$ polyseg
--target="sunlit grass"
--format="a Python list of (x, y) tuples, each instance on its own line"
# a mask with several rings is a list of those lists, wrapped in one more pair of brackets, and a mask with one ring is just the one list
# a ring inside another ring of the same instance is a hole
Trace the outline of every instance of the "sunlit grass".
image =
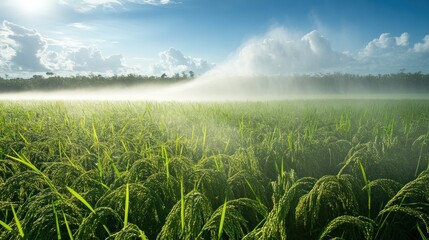
[(364, 100), (360, 102), (327, 100), (309, 101), (234, 103), (203, 103), (15, 102), (0, 102), (0, 239), (35, 238), (46, 235), (46, 239), (268, 239), (316, 239), (320, 237), (342, 237), (343, 233), (357, 232), (356, 236), (344, 235), (353, 239), (389, 239), (396, 236), (404, 238), (411, 236), (429, 238), (428, 184), (429, 150), (426, 145), (429, 134), (429, 101), (396, 101)]

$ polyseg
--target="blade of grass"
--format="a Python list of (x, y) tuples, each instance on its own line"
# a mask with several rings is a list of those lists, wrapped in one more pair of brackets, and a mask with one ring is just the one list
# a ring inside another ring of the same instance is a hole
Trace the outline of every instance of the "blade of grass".
[(418, 223), (417, 225), (417, 228), (419, 233), (422, 240), (427, 240), (427, 239), (420, 227)]
[(127, 226), (128, 222), (129, 206), (129, 185), (127, 182), (126, 186), (125, 201), (125, 206), (124, 223), (124, 229)]
[(15, 223), (18, 229), (19, 235), (22, 237), (20, 238), (24, 238), (24, 234), (21, 224), (13, 206), (14, 205), (11, 205), (12, 211), (14, 217)]
[(28, 167), (34, 171), (38, 174), (42, 176), (50, 188), (56, 192), (58, 192), (57, 190), (49, 178), (43, 173), (34, 165), (31, 163), (29, 159), (28, 159), (23, 155), (18, 154), (13, 148), (12, 150), (15, 154), (18, 157), (14, 157), (10, 155), (6, 155), (7, 157), (12, 159), (21, 163)]
[(58, 219), (58, 215), (56, 210), (54, 202), (52, 202), (52, 206), (55, 219), (56, 227), (57, 235), (57, 239), (60, 240), (61, 240), (61, 234), (60, 227)]
[(169, 159), (167, 150), (165, 146), (162, 146), (161, 153), (161, 155), (164, 160), (165, 169), (166, 171), (167, 181), (169, 181), (170, 174), (169, 171)]
[(148, 240), (147, 236), (145, 234), (142, 230), (139, 230), (140, 234), (140, 238), (143, 240)]
[(91, 212), (95, 213), (95, 211), (91, 206), (81, 195), (71, 188), (67, 186), (66, 185), (67, 190), (75, 197), (85, 205)]
[[(86, 206), (92, 213), (96, 214), (95, 210), (91, 207), (91, 206), (81, 195), (71, 188), (67, 186), (66, 187), (70, 193), (71, 192), (73, 196), (74, 196)], [(107, 226), (103, 224), (103, 226), (106, 231), (109, 235), (110, 237), (111, 233), (107, 227)]]
[(184, 233), (185, 227), (185, 207), (184, 194), (184, 190), (183, 179), (182, 177), (181, 184), (181, 190), (180, 188), (181, 196), (181, 226), (182, 234)]
[(18, 132), (19, 136), (22, 138), (26, 145), (30, 144), (29, 143), (27, 139), (25, 138), (21, 132)]
[(69, 226), (68, 221), (65, 214), (63, 213), (65, 212), (62, 212), (66, 226), (67, 230), (70, 240), (74, 240), (73, 237), (73, 235)]
[(0, 225), (4, 227), (6, 230), (11, 231), (12, 231), (12, 229), (9, 225), (4, 222), (0, 220)]
[(368, 203), (367, 201), (368, 207), (368, 218), (371, 218), (371, 187), (368, 183), (367, 176), (364, 168), (361, 162), (359, 160), (359, 164), (360, 168), (364, 181), (366, 187), (367, 187)]
[(223, 231), (223, 227), (225, 219), (227, 203), (227, 199), (225, 196), (225, 201), (223, 205), (221, 217), (220, 224), (219, 223), (218, 239), (222, 239), (221, 238)]
[(96, 128), (95, 127), (94, 122), (92, 125), (93, 134), (93, 138), (94, 144), (98, 144), (99, 142), (99, 141)]

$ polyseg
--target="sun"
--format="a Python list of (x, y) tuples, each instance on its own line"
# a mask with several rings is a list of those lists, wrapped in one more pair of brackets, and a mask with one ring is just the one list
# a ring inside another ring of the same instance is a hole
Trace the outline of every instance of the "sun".
[(16, 6), (23, 14), (34, 15), (41, 15), (49, 12), (49, 11), (53, 6), (55, 2), (55, 0), (16, 0), (15, 2)]

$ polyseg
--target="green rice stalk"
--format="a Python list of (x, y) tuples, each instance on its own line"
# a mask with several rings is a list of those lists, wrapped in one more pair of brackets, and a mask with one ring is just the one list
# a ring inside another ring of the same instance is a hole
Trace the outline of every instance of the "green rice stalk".
[(207, 128), (205, 127), (203, 127), (203, 133), (202, 148), (204, 149), (206, 144), (207, 130)]
[(368, 185), (368, 182), (366, 173), (364, 168), (360, 160), (359, 162), (360, 170), (361, 170), (365, 185), (366, 186), (367, 186), (368, 203), (368, 218), (371, 218), (371, 189), (371, 185)]
[[(379, 226), (376, 234), (374, 239), (379, 239), (377, 238), (378, 236), (381, 232), (380, 232), (387, 223), (387, 221), (389, 217), (392, 212), (393, 211), (389, 211), (386, 216), (383, 220)], [(404, 201), (406, 196), (404, 195), (399, 205), (397, 206), (401, 207)]]
[(9, 225), (4, 222), (0, 220), (0, 225), (4, 227), (6, 230), (11, 231), (12, 231), (12, 229)]
[(139, 230), (141, 240), (148, 240), (147, 236), (145, 234), (142, 230)]
[(94, 144), (98, 144), (99, 143), (99, 139), (97, 133), (94, 123), (92, 125), (93, 134), (93, 138)]
[(259, 197), (254, 190), (251, 184), (245, 176), (244, 179), (246, 183), (247, 184), (254, 195), (259, 204), (264, 205), (261, 201)]
[(60, 155), (60, 158), (61, 162), (64, 156), (70, 164), (72, 166), (76, 169), (82, 170), (72, 161), (71, 160), (69, 156), (68, 156), (64, 148), (62, 143), (60, 142), (62, 141), (58, 141), (58, 151)]
[(53, 191), (58, 193), (57, 189), (55, 187), (49, 178), (43, 173), (34, 165), (33, 165), (28, 158), (23, 155), (22, 156), (19, 154), (13, 149), (12, 149), (14, 153), (15, 153), (17, 157), (9, 156), (11, 155), (6, 155), (7, 157), (19, 162), (23, 164), (31, 169), (43, 177), (45, 181), (48, 185)]
[(18, 229), (19, 235), (23, 238), (24, 238), (24, 234), (25, 235), (22, 228), (21, 224), (18, 218), (14, 208), (13, 205), (11, 205), (12, 211), (16, 225)]
[(73, 235), (71, 231), (70, 227), (68, 223), (68, 221), (65, 214), (63, 213), (65, 212), (62, 212), (65, 224), (66, 224), (67, 231), (69, 236), (70, 240), (73, 240)]
[(427, 239), (420, 227), (419, 224), (416, 224), (417, 228), (422, 240), (427, 240)]
[(180, 185), (181, 189), (180, 188), (181, 196), (181, 201), (180, 199), (181, 203), (181, 230), (183, 235), (185, 228), (185, 207), (184, 192), (183, 177), (181, 180), (181, 187)]
[(60, 240), (61, 240), (61, 234), (60, 227), (58, 219), (58, 215), (55, 207), (55, 205), (52, 201), (52, 206), (55, 219), (56, 228), (57, 234), (57, 239)]
[(226, 143), (224, 150), (224, 154), (228, 153), (227, 152), (228, 147), (230, 143), (230, 140), (232, 139), (229, 138)]
[(125, 152), (128, 152), (129, 150), (127, 146), (124, 141), (124, 140), (121, 139), (121, 141), (122, 147), (123, 147)]
[(21, 138), (22, 138), (26, 145), (30, 144), (29, 143), (28, 141), (19, 130), (18, 133)]
[(168, 182), (170, 177), (169, 166), (169, 159), (166, 147), (164, 146), (162, 146), (161, 153), (162, 157), (164, 160), (165, 169), (166, 171), (167, 180)]
[(125, 201), (125, 206), (124, 223), (124, 229), (127, 226), (128, 222), (129, 206), (129, 185), (127, 182), (126, 186)]
[(223, 227), (225, 219), (227, 203), (227, 199), (225, 196), (225, 200), (222, 211), (221, 218), (219, 226), (218, 239), (222, 239), (221, 238), (223, 231)]
[(66, 185), (67, 190), (75, 197), (86, 206), (89, 210), (95, 214), (95, 210), (92, 207), (81, 195), (71, 188), (67, 186)]

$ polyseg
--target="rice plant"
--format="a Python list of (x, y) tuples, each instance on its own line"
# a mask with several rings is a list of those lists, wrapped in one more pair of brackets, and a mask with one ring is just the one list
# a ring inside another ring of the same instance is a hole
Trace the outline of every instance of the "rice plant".
[(0, 102), (0, 239), (274, 239), (427, 239), (429, 235), (429, 177), (428, 170), (429, 151), (427, 147), (429, 102), (422, 100), (385, 101), (381, 100), (366, 100), (362, 103), (346, 100), (340, 102), (332, 100), (276, 102), (181, 103), (45, 102)]

